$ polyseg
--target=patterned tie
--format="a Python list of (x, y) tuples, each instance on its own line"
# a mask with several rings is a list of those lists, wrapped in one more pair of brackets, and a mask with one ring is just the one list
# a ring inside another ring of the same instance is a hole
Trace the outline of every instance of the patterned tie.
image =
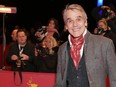
[(77, 70), (78, 68), (78, 66), (81, 58), (80, 57), (80, 50), (84, 42), (84, 40), (83, 36), (80, 36), (76, 42), (71, 36), (71, 41), (72, 45), (70, 51), (71, 56), (73, 60), (74, 64)]

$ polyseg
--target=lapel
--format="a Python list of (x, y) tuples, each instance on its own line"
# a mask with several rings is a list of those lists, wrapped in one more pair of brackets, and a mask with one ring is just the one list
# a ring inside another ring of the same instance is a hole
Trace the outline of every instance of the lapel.
[(95, 68), (96, 67), (93, 65), (95, 61), (96, 63), (95, 58), (95, 44), (93, 40), (94, 40), (94, 38), (92, 34), (88, 31), (87, 32), (87, 33), (84, 38), (85, 38), (84, 50), (85, 62), (88, 76), (89, 80), (91, 77), (90, 78), (91, 71), (92, 73)]
[(62, 79), (65, 78), (66, 78), (67, 72), (68, 62), (69, 58), (69, 54), (68, 50), (70, 49), (67, 49), (68, 45), (67, 47), (68, 42), (69, 41), (67, 41), (62, 48), (63, 48), (62, 51), (63, 49), (62, 58), (61, 62), (62, 60), (61, 67), (61, 71)]

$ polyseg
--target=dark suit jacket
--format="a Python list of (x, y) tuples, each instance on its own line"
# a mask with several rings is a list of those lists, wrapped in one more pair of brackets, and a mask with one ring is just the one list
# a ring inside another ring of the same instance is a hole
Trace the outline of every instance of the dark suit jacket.
[[(90, 86), (91, 87), (106, 87), (106, 79), (107, 75), (109, 75), (110, 85), (110, 87), (116, 87), (116, 54), (114, 50), (114, 46), (112, 40), (102, 36), (97, 35), (93, 35), (89, 32), (87, 32), (87, 33), (84, 37), (85, 40), (84, 47), (85, 60), (87, 71), (88, 78)], [(67, 43), (69, 42), (66, 42), (60, 46), (58, 53), (58, 64), (57, 68), (56, 83), (54, 86), (55, 87), (67, 87), (66, 84), (67, 70), (68, 62), (69, 58), (67, 48)]]
[[(24, 62), (26, 65), (22, 67), (22, 71), (34, 71), (34, 62), (33, 64), (35, 56), (34, 53), (35, 48), (34, 45), (28, 42), (27, 43), (24, 48), (23, 51), (23, 53), (29, 56), (29, 60), (25, 60)], [(19, 43), (15, 42), (11, 44), (10, 45), (7, 56), (6, 55), (6, 60), (7, 64), (11, 66), (12, 68), (12, 70), (16, 70), (17, 67), (16, 62), (16, 61), (11, 60), (11, 56), (14, 55), (20, 56), (19, 55), (19, 49), (18, 44)]]

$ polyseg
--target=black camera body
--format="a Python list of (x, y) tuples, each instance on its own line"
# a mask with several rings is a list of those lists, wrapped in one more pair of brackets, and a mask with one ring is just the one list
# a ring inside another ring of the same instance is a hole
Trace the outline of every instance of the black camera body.
[(24, 58), (19, 56), (16, 62), (18, 63), (19, 61), (21, 64), (21, 66), (17, 66), (17, 67), (21, 67), (26, 65), (24, 61), (20, 59), (22, 58)]
[(19, 56), (18, 59), (19, 60), (21, 60), (21, 58), (24, 58)]
[[(39, 33), (44, 34), (48, 31), (47, 30), (46, 26), (41, 26), (43, 27), (39, 27), (37, 30), (37, 32), (41, 32)], [(36, 34), (35, 35), (36, 37)]]
[(100, 35), (104, 33), (105, 32), (103, 28), (97, 28), (97, 35)]
[(102, 8), (101, 11), (101, 16), (102, 18), (106, 18), (110, 16), (111, 14), (112, 13), (107, 11), (108, 8)]

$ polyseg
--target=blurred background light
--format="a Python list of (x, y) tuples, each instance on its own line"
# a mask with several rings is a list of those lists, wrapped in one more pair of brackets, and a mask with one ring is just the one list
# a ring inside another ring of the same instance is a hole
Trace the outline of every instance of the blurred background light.
[(103, 0), (97, 0), (97, 6), (99, 6), (103, 5)]

